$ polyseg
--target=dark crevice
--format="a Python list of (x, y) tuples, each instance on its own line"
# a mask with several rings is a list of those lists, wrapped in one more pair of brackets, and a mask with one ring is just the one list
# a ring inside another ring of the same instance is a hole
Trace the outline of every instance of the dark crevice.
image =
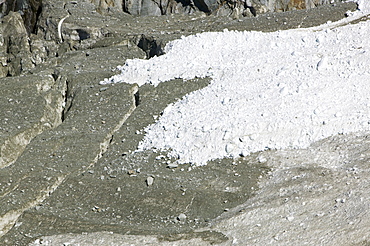
[(140, 105), (140, 95), (138, 90), (134, 95), (135, 101), (135, 105), (136, 107)]
[(28, 35), (32, 34), (30, 33), (36, 34), (36, 29), (37, 31), (36, 25), (42, 11), (42, 0), (7, 0), (2, 2), (2, 4), (6, 5), (4, 15), (8, 15), (10, 11), (17, 12), (21, 15)]
[(35, 18), (34, 25), (31, 31), (32, 34), (37, 34), (37, 25), (39, 21), (40, 15), (41, 17), (42, 9), (42, 1), (36, 12)]
[[(109, 140), (108, 143), (109, 141), (109, 146), (106, 148), (110, 148), (109, 147), (112, 143), (114, 139), (114, 135), (115, 134), (111, 135)], [(106, 151), (103, 153), (102, 152), (102, 156), (103, 156)]]
[[(65, 86), (65, 90), (63, 94), (64, 100), (64, 107), (61, 113), (61, 121), (64, 122), (66, 114), (69, 110), (71, 107), (72, 103), (67, 107), (69, 91), (69, 84), (67, 79), (65, 79)], [(60, 71), (59, 71), (55, 69), (53, 74), (52, 72), (52, 74), (53, 80), (57, 82), (59, 80), (64, 79), (60, 74)]]
[(210, 11), (209, 7), (206, 2), (202, 1), (192, 1), (194, 2), (194, 6), (202, 12), (207, 13), (211, 13), (211, 9)]
[(249, 7), (248, 5), (247, 9), (248, 8), (254, 17), (258, 16), (257, 15), (257, 12), (255, 8), (253, 7)]
[(62, 112), (61, 118), (62, 122), (64, 122), (66, 118), (67, 114), (71, 108), (73, 103), (73, 98), (70, 94), (70, 86), (67, 78), (65, 82), (66, 84), (66, 89), (64, 95), (64, 108)]
[(80, 40), (85, 40), (90, 38), (90, 34), (85, 30), (81, 29), (76, 29), (77, 32)]
[(140, 41), (139, 39), (138, 47), (143, 50), (146, 54), (146, 58), (148, 59), (153, 57), (163, 55), (164, 53), (162, 49), (162, 44), (152, 37), (147, 37), (144, 35), (142, 35)]
[(55, 82), (59, 77), (59, 71), (58, 70), (54, 70), (54, 73), (52, 73), (52, 76)]

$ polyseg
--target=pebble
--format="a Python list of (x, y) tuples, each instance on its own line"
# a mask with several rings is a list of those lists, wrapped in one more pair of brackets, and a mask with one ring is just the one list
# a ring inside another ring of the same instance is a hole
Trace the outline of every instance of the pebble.
[(267, 162), (267, 160), (264, 156), (260, 155), (259, 157), (258, 155), (258, 161), (259, 163), (263, 163)]
[(178, 167), (178, 163), (176, 162), (171, 162), (173, 163), (169, 163), (167, 166), (167, 168), (173, 169), (171, 168), (177, 168)]
[(182, 213), (177, 217), (178, 221), (181, 221), (179, 222), (184, 223), (186, 220), (187, 216), (183, 213)]
[(160, 155), (155, 158), (157, 160), (164, 159), (166, 157), (164, 155)]
[(337, 199), (335, 200), (337, 204), (338, 203), (345, 203), (346, 201), (346, 199), (344, 198), (342, 199)]
[(294, 220), (294, 216), (287, 216), (286, 219), (290, 222)]
[(147, 177), (146, 184), (147, 182), (147, 186), (152, 186), (154, 182), (154, 178), (152, 176), (148, 176), (150, 177)]
[(92, 211), (96, 212), (100, 212), (99, 213), (103, 211), (100, 207), (96, 206), (95, 205), (92, 209)]

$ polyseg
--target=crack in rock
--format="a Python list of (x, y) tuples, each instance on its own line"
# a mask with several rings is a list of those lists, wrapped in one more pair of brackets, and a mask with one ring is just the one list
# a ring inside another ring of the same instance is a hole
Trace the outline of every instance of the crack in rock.
[[(2, 209), (0, 213), (0, 237), (11, 229), (18, 217), (26, 210), (40, 203), (48, 196), (72, 173), (81, 172), (94, 165), (101, 158), (108, 148), (113, 135), (123, 124), (136, 108), (135, 94), (139, 91), (137, 85), (122, 85), (115, 88), (111, 87), (100, 95), (95, 91), (99, 88), (85, 90), (81, 89), (76, 97), (74, 106), (63, 123), (51, 131), (47, 131), (37, 137), (32, 143), (28, 145), (25, 151), (14, 164), (0, 170), (0, 182), (9, 184), (0, 190), (0, 205)], [(91, 97), (95, 96), (94, 101)]]
[(48, 129), (58, 126), (61, 122), (60, 118), (63, 106), (64, 96), (61, 92), (64, 88), (64, 84), (58, 84), (48, 72), (42, 74), (19, 77), (16, 82), (11, 78), (3, 79), (2, 84), (3, 90), (6, 94), (0, 102), (1, 108), (5, 109), (0, 115), (3, 122), (0, 133), (0, 169), (13, 164), (33, 138)]

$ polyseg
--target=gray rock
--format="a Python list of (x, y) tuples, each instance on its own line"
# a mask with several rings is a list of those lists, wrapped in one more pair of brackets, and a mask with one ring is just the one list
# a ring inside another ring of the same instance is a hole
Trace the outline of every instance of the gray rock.
[(201, 11), (206, 13), (210, 13), (216, 10), (219, 6), (219, 5), (218, 1), (212, 0), (195, 0), (193, 1), (195, 6), (196, 7)]
[(109, 10), (114, 8), (115, 9), (120, 10), (118, 11), (123, 11), (123, 8), (124, 4), (123, 0), (91, 0), (91, 1), (95, 6), (96, 4), (97, 10), (98, 12), (102, 13)]
[(148, 16), (158, 16), (162, 14), (160, 7), (157, 3), (151, 0), (136, 1), (128, 0), (124, 0), (124, 11), (132, 15), (139, 16), (139, 15)]
[(25, 27), (22, 19), (20, 14), (15, 12), (10, 12), (7, 16), (3, 17), (2, 21), (0, 24), (0, 43), (2, 44), (0, 48), (1, 59), (0, 70), (0, 77), (4, 77), (8, 75), (12, 76), (16, 76), (28, 71), (34, 67), (33, 63), (31, 62), (30, 55), (30, 50), (27, 31)]
[(150, 177), (147, 177), (146, 181), (147, 185), (148, 186), (152, 186), (154, 182), (154, 178), (152, 176), (148, 176)]
[[(135, 95), (138, 86), (121, 84), (100, 93), (98, 87), (92, 89), (81, 87), (73, 98), (73, 105), (70, 109), (63, 123), (52, 131), (45, 132), (37, 137), (26, 149), (16, 162), (6, 170), (2, 170), (2, 174), (7, 173), (7, 178), (14, 181), (8, 186), (1, 190), (1, 203), (2, 209), (0, 215), (2, 222), (1, 232), (5, 232), (20, 214), (25, 210), (41, 202), (64, 181), (69, 174), (82, 171), (95, 163), (105, 152), (113, 135), (120, 127), (135, 108)], [(16, 188), (24, 192), (15, 194), (10, 191)], [(106, 120), (106, 124), (102, 124), (102, 120)]]
[(0, 1), (0, 12), (2, 16), (8, 15), (11, 12), (15, 12), (19, 13), (22, 17), (24, 24), (28, 34), (34, 33), (38, 16), (38, 15), (41, 11), (42, 5), (42, 1), (40, 0), (4, 0)]
[(0, 116), (0, 168), (3, 168), (14, 163), (25, 148), (34, 137), (46, 130), (58, 126), (62, 121), (62, 114), (65, 97), (66, 86), (65, 81), (57, 80), (53, 78), (52, 69), (36, 75), (20, 76), (12, 78), (5, 78), (0, 81), (1, 90), (0, 109), (1, 107)]
[(187, 217), (184, 213), (180, 213), (182, 214), (179, 214), (177, 218), (180, 223), (185, 223), (187, 218)]

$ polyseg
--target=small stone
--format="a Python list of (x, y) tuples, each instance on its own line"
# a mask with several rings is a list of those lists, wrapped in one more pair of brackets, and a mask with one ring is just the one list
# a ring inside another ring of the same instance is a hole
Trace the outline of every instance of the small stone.
[(117, 187), (116, 191), (119, 192), (121, 192), (121, 188), (119, 187)]
[(171, 162), (173, 163), (169, 163), (167, 166), (167, 168), (173, 169), (171, 168), (177, 168), (178, 167), (178, 163), (176, 162)]
[(183, 213), (182, 213), (177, 217), (178, 218), (176, 219), (182, 223), (184, 223), (186, 220), (187, 216)]
[(326, 214), (324, 212), (320, 212), (315, 215), (318, 217), (322, 217)]
[(152, 186), (154, 181), (154, 178), (150, 176), (149, 176), (146, 181), (147, 185), (148, 186)]
[(259, 158), (258, 159), (259, 163), (263, 163), (267, 162), (267, 159), (262, 155), (257, 157)]
[(294, 220), (294, 216), (287, 216), (286, 219), (290, 222)]
[(102, 210), (99, 206), (94, 206), (92, 209), (92, 211), (96, 212), (100, 212), (98, 213), (102, 212)]

